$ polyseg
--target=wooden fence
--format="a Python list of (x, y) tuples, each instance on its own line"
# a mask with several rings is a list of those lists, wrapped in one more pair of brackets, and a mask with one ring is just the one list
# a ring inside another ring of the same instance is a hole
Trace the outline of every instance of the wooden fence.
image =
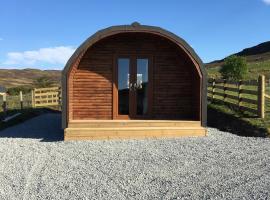
[(56, 106), (61, 105), (61, 88), (59, 87), (53, 87), (49, 88), (41, 88), (32, 90), (32, 103), (33, 107), (41, 107)]
[(31, 93), (23, 94), (21, 90), (19, 94), (19, 95), (12, 96), (8, 95), (3, 95), (1, 99), (1, 95), (0, 97), (0, 111), (5, 111), (9, 109), (17, 109), (41, 107), (61, 106), (61, 88), (59, 87), (52, 87), (50, 88), (36, 88), (31, 91)]
[[(237, 82), (233, 81), (222, 80), (208, 79), (208, 99), (210, 103), (214, 101), (220, 101), (229, 105), (241, 111), (245, 111), (253, 114), (261, 118), (265, 118), (265, 101), (268, 101), (268, 106), (269, 108), (270, 95), (270, 81), (267, 90), (265, 87), (265, 76), (259, 76), (258, 80), (242, 81)], [(27, 94), (20, 93), (19, 95), (15, 96), (8, 96), (4, 95), (2, 99), (0, 96), (0, 111), (8, 109), (15, 109), (31, 107), (40, 107), (61, 106), (61, 87), (52, 87), (50, 88), (43, 88), (33, 89), (31, 93)], [(267, 95), (265, 92), (266, 90), (269, 92)]]
[(220, 101), (225, 103), (241, 111), (245, 111), (256, 115), (261, 118), (265, 118), (265, 97), (270, 97), (270, 96), (265, 94), (265, 76), (259, 76), (258, 80), (244, 81), (237, 81), (239, 82), (234, 81), (222, 80), (208, 79), (208, 98), (209, 102)]

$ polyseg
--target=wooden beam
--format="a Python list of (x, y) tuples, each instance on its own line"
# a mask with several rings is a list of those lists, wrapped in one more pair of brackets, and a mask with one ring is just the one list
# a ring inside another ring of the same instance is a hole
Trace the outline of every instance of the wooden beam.
[(265, 77), (264, 75), (260, 75), (258, 81), (259, 85), (258, 83), (258, 115), (260, 118), (264, 118), (265, 116)]

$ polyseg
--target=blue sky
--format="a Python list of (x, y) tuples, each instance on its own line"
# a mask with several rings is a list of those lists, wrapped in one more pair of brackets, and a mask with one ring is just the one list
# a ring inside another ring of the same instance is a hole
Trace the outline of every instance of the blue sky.
[(69, 57), (80, 44), (91, 35), (100, 29), (113, 25), (128, 24), (137, 21), (143, 24), (159, 26), (164, 28), (178, 35), (187, 41), (195, 50), (205, 63), (216, 59), (220, 59), (228, 55), (254, 45), (270, 40), (270, 0), (169, 0), (165, 1), (151, 0), (139, 0), (135, 1), (121, 0), (73, 0), (43, 0), (0, 0), (0, 68), (24, 68), (33, 67), (43, 69), (62, 69)]

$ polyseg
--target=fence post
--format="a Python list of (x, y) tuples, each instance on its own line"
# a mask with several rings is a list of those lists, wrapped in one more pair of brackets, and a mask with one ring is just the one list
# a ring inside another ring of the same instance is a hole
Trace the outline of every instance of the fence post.
[(264, 110), (265, 108), (265, 77), (264, 75), (260, 75), (258, 81), (258, 115), (260, 118), (264, 118), (265, 116)]
[(241, 109), (242, 97), (242, 82), (241, 79), (238, 83), (238, 105), (239, 111)]
[(23, 108), (23, 94), (21, 90), (20, 92), (20, 101), (21, 111)]
[(31, 91), (31, 96), (32, 104), (32, 108), (35, 108), (35, 89), (34, 89), (32, 90)]
[(2, 106), (5, 118), (7, 115), (7, 104), (6, 100), (7, 102), (6, 94), (3, 94), (3, 105)]
[(214, 101), (214, 100), (215, 96), (214, 98), (215, 94), (215, 79), (213, 79), (212, 86), (212, 101)]
[(226, 93), (227, 88), (226, 85), (226, 79), (224, 79), (223, 82), (223, 92), (224, 94), (223, 99), (224, 103), (226, 100), (226, 96), (227, 98)]
[(59, 110), (62, 110), (62, 106), (61, 102), (62, 100), (62, 94), (61, 87), (59, 87), (58, 90), (58, 98)]

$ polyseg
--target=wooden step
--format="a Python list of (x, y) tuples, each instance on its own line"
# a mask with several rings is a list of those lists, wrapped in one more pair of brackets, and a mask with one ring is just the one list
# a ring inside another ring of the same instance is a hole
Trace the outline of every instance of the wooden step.
[(70, 121), (68, 125), (69, 128), (98, 128), (127, 127), (201, 127), (201, 122), (199, 121), (193, 121), (173, 120), (77, 120), (75, 121)]
[(174, 137), (200, 136), (206, 136), (206, 129), (202, 127), (119, 127), (113, 128), (66, 128), (65, 133), (64, 140), (91, 140), (104, 139), (102, 140), (111, 139), (132, 139), (141, 138)]

